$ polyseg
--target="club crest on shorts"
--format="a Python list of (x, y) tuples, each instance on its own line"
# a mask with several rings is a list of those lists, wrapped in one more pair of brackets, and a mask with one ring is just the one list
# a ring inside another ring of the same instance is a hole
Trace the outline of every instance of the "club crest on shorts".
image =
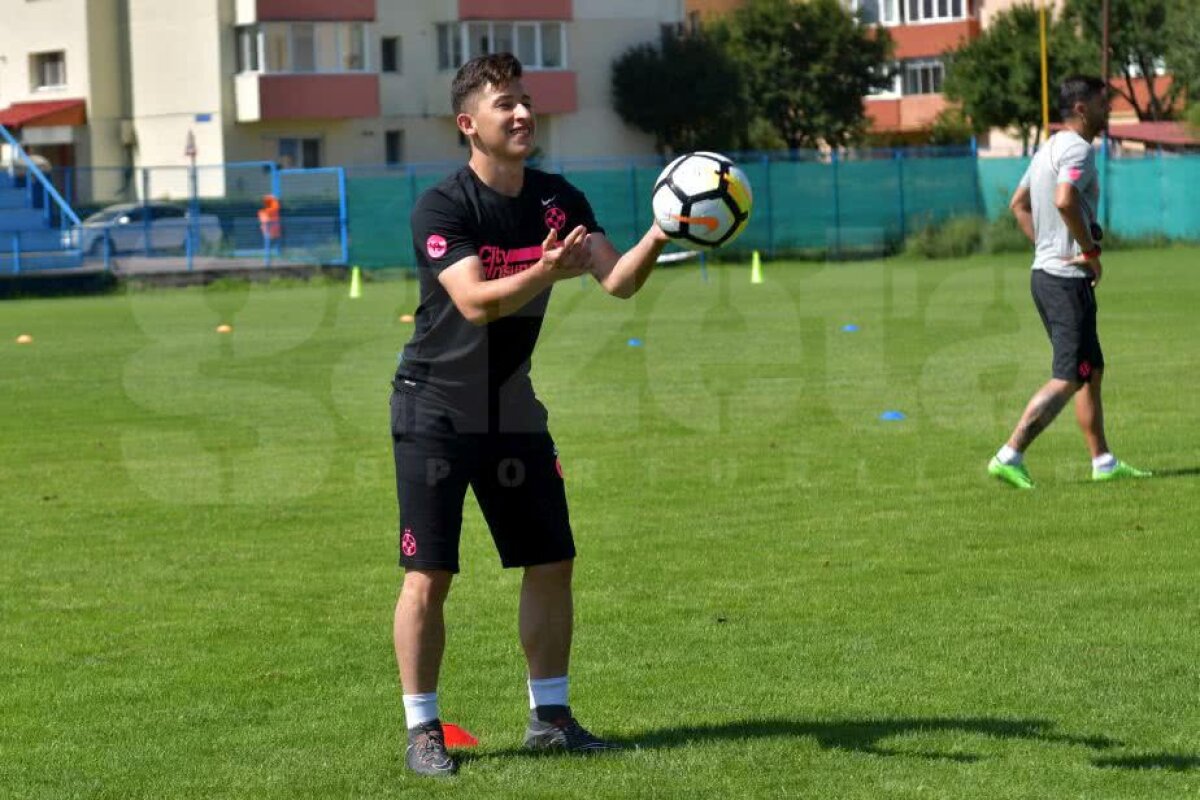
[(556, 231), (560, 231), (565, 225), (567, 220), (566, 213), (556, 205), (546, 210), (544, 217), (545, 224)]
[(438, 259), (445, 255), (447, 250), (447, 242), (445, 238), (438, 234), (431, 234), (426, 241), (426, 249), (428, 254), (431, 258)]
[(1078, 371), (1080, 378), (1085, 379), (1089, 377), (1092, 371), (1092, 367), (1089, 361), (1084, 361), (1079, 364)]
[(412, 532), (411, 528), (405, 528), (402, 535), (401, 542), (401, 550), (405, 557), (411, 557), (415, 555), (417, 551), (417, 543), (415, 537)]

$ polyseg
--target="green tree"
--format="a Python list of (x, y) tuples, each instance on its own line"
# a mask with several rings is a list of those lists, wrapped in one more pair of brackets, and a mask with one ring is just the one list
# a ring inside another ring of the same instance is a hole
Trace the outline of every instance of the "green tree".
[(1186, 92), (1191, 110), (1200, 108), (1200, 27), (1200, 10), (1193, 0), (1173, 0), (1168, 8), (1169, 28), (1164, 32), (1166, 65), (1181, 92)]
[(836, 0), (811, 0), (802, 3), (789, 0), (751, 0), (716, 24), (715, 34), (741, 68), (746, 78), (749, 117), (767, 119), (790, 148), (815, 147), (824, 144), (843, 146), (860, 137), (867, 124), (862, 100), (872, 89), (890, 86), (892, 41), (885, 29), (866, 26)]
[(936, 117), (930, 130), (929, 141), (930, 145), (941, 146), (960, 145), (969, 143), (974, 132), (970, 122), (960, 108), (951, 106), (942, 110)]
[[(966, 43), (948, 55), (943, 90), (948, 98), (958, 102), (977, 133), (982, 133), (991, 128), (1014, 129), (1022, 142), (1023, 152), (1028, 153), (1030, 143), (1040, 137), (1043, 119), (1039, 13), (1032, 4), (1017, 5), (997, 14), (992, 23), (980, 36)], [(1058, 119), (1055, 86), (1068, 75), (1082, 70), (1086, 62), (1086, 52), (1072, 30), (1065, 24), (1048, 19), (1048, 65), (1051, 119)]]
[(743, 110), (743, 81), (738, 67), (714, 41), (702, 35), (682, 37), (670, 35), (657, 44), (645, 43), (629, 49), (613, 63), (611, 83), (615, 109), (625, 123), (654, 136), (657, 152), (684, 152), (699, 149), (728, 149), (744, 141), (747, 123)]
[[(1109, 42), (1110, 46), (1110, 74), (1117, 79), (1115, 89), (1132, 105), (1140, 120), (1159, 120), (1172, 118), (1182, 106), (1181, 99), (1187, 81), (1166, 81), (1155, 72), (1168, 61), (1171, 38), (1178, 28), (1194, 27), (1198, 11), (1194, 0), (1110, 0)], [(1102, 0), (1066, 0), (1063, 19), (1075, 29), (1094, 55), (1087, 65), (1087, 72), (1099, 75), (1101, 70), (1102, 30)], [(1180, 57), (1190, 56), (1194, 63), (1197, 40), (1193, 37), (1189, 54), (1184, 43), (1176, 55)], [(1138, 76), (1145, 77), (1146, 96), (1140, 99), (1134, 90)]]

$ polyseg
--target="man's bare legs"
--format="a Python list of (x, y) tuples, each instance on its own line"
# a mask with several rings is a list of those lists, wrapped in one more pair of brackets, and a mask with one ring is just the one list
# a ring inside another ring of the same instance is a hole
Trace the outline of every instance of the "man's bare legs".
[(519, 613), (519, 630), (521, 642), (528, 662), (529, 677), (534, 680), (566, 676), (568, 672), (572, 633), (573, 607), (571, 584), (574, 561), (568, 560), (526, 568), (521, 589)]
[(394, 645), (404, 693), (410, 695), (436, 692), (440, 667), (445, 646), (444, 606), (453, 575), (446, 570), (407, 570), (394, 615)]
[[(1036, 438), (1049, 426), (1083, 384), (1059, 379), (1051, 379), (1033, 395), (1026, 407), (1021, 418), (1006, 444), (1017, 453), (1023, 453)], [(1097, 390), (1096, 397), (1098, 410), (1099, 393)]]
[(1105, 434), (1102, 402), (1101, 397), (1102, 370), (1094, 370), (1090, 377), (1090, 381), (1082, 386), (1082, 390), (1076, 394), (1075, 406), (1077, 421), (1084, 436), (1092, 458), (1095, 459), (1110, 452)]

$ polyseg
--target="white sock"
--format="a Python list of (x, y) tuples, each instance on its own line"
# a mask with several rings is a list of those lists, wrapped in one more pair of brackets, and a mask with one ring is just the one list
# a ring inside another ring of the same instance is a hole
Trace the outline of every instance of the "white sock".
[(1105, 453), (1092, 459), (1092, 463), (1093, 469), (1105, 472), (1111, 471), (1117, 465), (1117, 459), (1110, 453)]
[(403, 694), (403, 701), (407, 728), (411, 729), (421, 724), (429, 722), (439, 718), (438, 709), (437, 692), (416, 694)]
[(528, 679), (530, 710), (540, 706), (555, 705), (568, 706), (568, 676), (564, 675), (560, 677), (541, 679)]
[(1013, 466), (1021, 464), (1023, 460), (1023, 454), (1006, 444), (999, 449), (996, 455), (997, 460), (1003, 464)]

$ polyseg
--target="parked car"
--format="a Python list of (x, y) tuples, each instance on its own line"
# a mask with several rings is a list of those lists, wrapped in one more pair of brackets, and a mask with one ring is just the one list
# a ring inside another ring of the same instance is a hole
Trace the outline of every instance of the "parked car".
[[(178, 251), (185, 249), (189, 225), (187, 209), (181, 206), (160, 202), (146, 204), (126, 203), (109, 206), (84, 219), (81, 226), (65, 234), (69, 239), (67, 245), (94, 256), (103, 256), (107, 242), (110, 253)], [(195, 222), (199, 246), (214, 246), (220, 243), (223, 235), (219, 218), (210, 214), (200, 214)]]

